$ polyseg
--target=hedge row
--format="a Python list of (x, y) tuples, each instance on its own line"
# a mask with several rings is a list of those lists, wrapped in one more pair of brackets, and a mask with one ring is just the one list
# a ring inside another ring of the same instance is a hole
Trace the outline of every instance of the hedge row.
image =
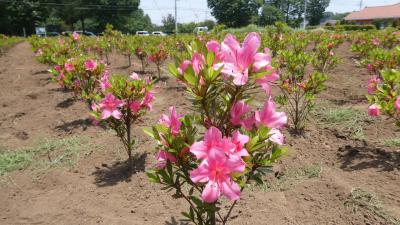
[[(343, 31), (359, 31), (368, 30), (372, 30), (376, 29), (375, 25), (337, 25), (333, 26), (327, 26), (321, 27), (328, 30)], [(308, 30), (315, 29), (321, 26), (308, 26), (307, 28)]]

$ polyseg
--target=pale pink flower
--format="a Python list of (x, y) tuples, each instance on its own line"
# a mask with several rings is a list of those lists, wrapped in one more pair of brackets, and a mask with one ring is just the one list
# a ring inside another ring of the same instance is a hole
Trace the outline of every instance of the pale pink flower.
[(85, 69), (88, 71), (93, 71), (95, 70), (97, 66), (97, 62), (94, 60), (85, 60), (84, 65), (85, 65)]
[(78, 41), (80, 39), (80, 35), (76, 32), (73, 32), (72, 36), (73, 38), (73, 40)]
[(66, 62), (64, 65), (64, 67), (67, 72), (71, 72), (74, 71), (75, 68), (74, 68), (73, 64)]
[(228, 139), (222, 137), (222, 133), (221, 132), (218, 128), (214, 127), (210, 127), (206, 132), (204, 136), (204, 140), (193, 143), (191, 147), (190, 148), (190, 152), (194, 154), (198, 159), (203, 159), (207, 158), (210, 153), (211, 155), (211, 152), (220, 151), (218, 152), (229, 153), (234, 152), (236, 148), (236, 145), (228, 140)]
[(133, 72), (130, 77), (131, 79), (136, 80), (140, 80), (140, 78), (138, 74), (134, 72)]
[(374, 71), (373, 70), (373, 68), (372, 64), (368, 64), (367, 66), (367, 70), (370, 72)]
[(164, 114), (163, 113), (160, 119), (159, 118), (159, 123), (162, 124), (164, 124), (166, 127), (171, 129), (171, 131), (172, 135), (176, 135), (179, 134), (181, 125), (181, 121), (180, 120), (183, 116), (176, 113), (176, 108), (173, 106), (172, 105), (169, 109), (170, 115), (168, 116)]
[(332, 51), (330, 51), (329, 54), (330, 56), (334, 56), (336, 54)]
[(269, 136), (269, 140), (279, 145), (283, 145), (284, 143), (284, 137), (280, 130), (275, 128), (274, 128), (269, 132), (270, 138)]
[(189, 65), (191, 65), (191, 61), (187, 60), (184, 60), (180, 65), (178, 69), (178, 71), (180, 74), (184, 74)]
[(178, 160), (171, 154), (164, 150), (161, 150), (157, 153), (156, 158), (157, 162), (156, 167), (158, 169), (164, 169), (166, 167), (167, 163), (167, 161), (171, 161), (169, 162), (174, 163)]
[(253, 32), (248, 34), (245, 39), (241, 48), (239, 43), (233, 35), (228, 34), (224, 40), (221, 45), (221, 53), (223, 56), (223, 62), (214, 65), (214, 69), (220, 69), (222, 66), (222, 73), (233, 77), (233, 83), (236, 85), (243, 85), (247, 83), (248, 79), (249, 68), (254, 64), (254, 70), (257, 71), (264, 68), (271, 63), (270, 56), (264, 53), (257, 53), (258, 48), (260, 47), (261, 39), (258, 34)]
[[(271, 93), (271, 84), (279, 79), (279, 75), (278, 72), (275, 71), (271, 73), (264, 76), (260, 78), (256, 79), (256, 83), (259, 84), (266, 93), (269, 94)], [(270, 67), (269, 65), (265, 67), (266, 70), (273, 69), (271, 65)]]
[(65, 44), (65, 40), (62, 38), (61, 37), (58, 41), (60, 45), (64, 45)]
[(400, 110), (400, 96), (398, 96), (396, 100), (394, 105), (397, 110)]
[(209, 51), (214, 53), (218, 53), (220, 50), (220, 45), (217, 41), (213, 40), (212, 40), (208, 42), (207, 42), (206, 46), (208, 50)]
[(35, 54), (35, 56), (39, 56), (43, 55), (43, 53), (42, 49), (38, 49)]
[(102, 90), (103, 91), (104, 91), (109, 88), (111, 87), (111, 85), (109, 81), (109, 72), (106, 70), (103, 75), (103, 77), (102, 77), (100, 82), (100, 86)]
[(204, 202), (210, 203), (214, 202), (220, 197), (221, 193), (230, 200), (238, 200), (240, 197), (240, 187), (231, 177), (233, 173), (242, 173), (245, 169), (245, 164), (241, 158), (237, 157), (228, 157), (222, 152), (214, 151), (213, 153), (209, 154), (208, 158), (201, 163), (197, 169), (191, 171), (190, 176), (191, 180), (195, 183), (207, 183), (202, 193), (201, 197)]
[(203, 68), (203, 66), (205, 63), (205, 61), (204, 56), (196, 52), (195, 52), (192, 57), (192, 62), (191, 60), (192, 67), (196, 75), (198, 75)]
[(131, 102), (129, 106), (131, 110), (134, 114), (138, 113), (141, 107), (141, 103), (139, 101), (135, 100)]
[(154, 60), (152, 56), (151, 55), (147, 57), (147, 61), (149, 64), (154, 62)]
[(101, 119), (106, 119), (110, 117), (114, 117), (116, 119), (120, 119), (122, 114), (121, 113), (118, 108), (123, 106), (124, 105), (124, 101), (117, 99), (112, 93), (108, 93), (100, 102), (99, 104), (101, 111)]
[(251, 110), (249, 106), (242, 100), (237, 102), (232, 106), (232, 107), (230, 111), (230, 116), (231, 116), (230, 120), (232, 124), (237, 126), (239, 125), (243, 125), (244, 115), (248, 113)]
[(376, 117), (380, 115), (380, 109), (379, 105), (375, 104), (374, 104), (370, 106), (369, 106), (368, 110), (368, 114), (373, 117)]
[(276, 112), (275, 109), (275, 104), (271, 96), (265, 103), (263, 109), (260, 111), (256, 111), (255, 116), (255, 118), (257, 125), (262, 124), (267, 127), (272, 128), (280, 128), (287, 124), (287, 117), (285, 113), (283, 112)]
[(148, 108), (151, 112), (152, 108), (152, 104), (151, 103), (154, 99), (154, 95), (150, 92), (146, 92), (146, 93), (143, 100), (142, 99), (141, 105)]
[(368, 94), (373, 94), (377, 90), (377, 86), (381, 81), (379, 77), (375, 75), (371, 77), (368, 82)]
[(245, 149), (245, 145), (249, 140), (250, 138), (246, 135), (241, 134), (237, 129), (233, 134), (232, 139), (232, 144), (233, 142), (236, 146), (235, 150), (232, 152), (230, 153), (239, 157), (249, 156), (249, 154), (247, 150)]
[(373, 45), (378, 46), (380, 45), (380, 40), (378, 38), (374, 38), (372, 41)]

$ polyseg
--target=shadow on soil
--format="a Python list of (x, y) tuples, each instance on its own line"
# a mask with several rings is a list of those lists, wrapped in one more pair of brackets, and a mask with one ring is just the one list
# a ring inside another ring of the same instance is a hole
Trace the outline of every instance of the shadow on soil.
[(57, 108), (67, 108), (71, 106), (76, 102), (76, 98), (71, 98), (73, 97), (69, 98), (61, 102), (56, 105)]
[(86, 119), (79, 119), (68, 122), (65, 122), (61, 125), (56, 126), (55, 129), (58, 130), (66, 132), (70, 132), (78, 128), (82, 128), (82, 130), (87, 130), (88, 127), (93, 126), (92, 121), (88, 118)]
[(189, 225), (189, 223), (184, 221), (178, 221), (174, 218), (176, 217), (171, 217), (170, 221), (165, 221), (165, 225)]
[(122, 162), (119, 161), (110, 166), (106, 165), (103, 165), (104, 168), (100, 168), (96, 167), (96, 171), (91, 174), (95, 176), (95, 183), (98, 187), (102, 187), (113, 186), (121, 182), (130, 182), (132, 175), (138, 172), (143, 172), (145, 169), (145, 164), (147, 156), (147, 152), (140, 155), (138, 153), (134, 158), (132, 168), (129, 164), (129, 160)]
[(372, 168), (382, 171), (393, 171), (395, 168), (400, 169), (400, 152), (389, 152), (379, 148), (373, 147), (361, 146), (363, 147), (354, 147), (350, 145), (346, 145), (345, 147), (339, 148), (338, 158), (343, 162), (340, 168), (346, 171), (362, 170)]

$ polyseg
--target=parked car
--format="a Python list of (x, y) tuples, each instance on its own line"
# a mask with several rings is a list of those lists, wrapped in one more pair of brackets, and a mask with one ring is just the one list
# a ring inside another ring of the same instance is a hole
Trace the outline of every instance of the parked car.
[(161, 31), (155, 31), (151, 33), (153, 34), (151, 35), (156, 36), (166, 36), (166, 34)]
[(54, 36), (60, 36), (60, 33), (58, 32), (47, 32), (46, 35), (47, 36), (49, 37)]
[(149, 36), (150, 35), (148, 31), (138, 31), (137, 30), (136, 35), (141, 36)]
[(206, 26), (204, 27), (196, 27), (193, 32), (194, 34), (198, 34), (207, 33), (208, 31), (208, 27)]
[[(79, 34), (80, 35), (90, 36), (92, 37), (96, 36), (93, 32), (87, 31), (73, 31)], [(72, 34), (74, 32), (70, 31), (65, 31), (61, 33), (63, 34), (62, 35), (68, 36)]]

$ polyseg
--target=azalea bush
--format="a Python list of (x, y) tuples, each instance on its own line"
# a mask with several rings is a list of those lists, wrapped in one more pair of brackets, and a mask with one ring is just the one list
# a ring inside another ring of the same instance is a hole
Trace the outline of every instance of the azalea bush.
[(400, 70), (391, 69), (382, 71), (381, 78), (376, 76), (372, 76), (368, 83), (368, 95), (367, 97), (371, 105), (369, 106), (368, 111), (368, 115), (375, 117), (379, 116), (383, 114), (394, 120), (397, 126), (400, 127)]
[(155, 64), (157, 68), (158, 77), (160, 80), (161, 76), (161, 67), (167, 59), (168, 58), (168, 54), (167, 52), (162, 45), (159, 45), (155, 51), (148, 56), (148, 61), (149, 63), (153, 63)]
[(152, 103), (154, 96), (151, 90), (152, 86), (152, 83), (150, 79), (140, 79), (137, 74), (133, 73), (129, 78), (119, 75), (110, 76), (106, 73), (101, 80), (102, 84), (102, 91), (96, 95), (96, 100), (91, 107), (92, 111), (91, 113), (95, 124), (101, 123), (114, 130), (123, 144), (128, 156), (131, 167), (132, 165), (132, 154), (133, 148), (136, 142), (133, 136), (132, 129), (132, 125), (142, 116), (148, 111), (152, 109)]
[[(239, 199), (241, 194), (250, 183), (263, 183), (263, 175), (270, 170), (273, 163), (285, 153), (284, 140), (281, 130), (285, 125), (287, 120), (285, 113), (276, 111), (276, 106), (270, 94), (270, 85), (280, 78), (271, 65), (271, 59), (268, 48), (259, 53), (261, 38), (257, 33), (249, 33), (241, 45), (233, 35), (228, 34), (222, 43), (212, 40), (206, 43), (201, 40), (195, 40), (188, 48), (188, 58), (178, 60), (175, 65), (169, 65), (169, 72), (184, 85), (196, 111), (182, 116), (173, 105), (169, 110), (169, 114), (163, 114), (158, 123), (145, 132), (157, 141), (158, 151), (156, 158), (158, 162), (155, 169), (146, 172), (150, 180), (162, 185), (164, 190), (172, 191), (174, 198), (182, 198), (188, 202), (190, 209), (182, 214), (195, 224), (227, 224), (233, 209)], [(259, 87), (263, 88), (266, 95), (264, 106), (259, 109), (253, 105), (253, 91)], [(222, 196), (227, 199), (228, 210), (224, 210)]]
[[(279, 70), (281, 74), (280, 79), (280, 86), (281, 93), (277, 98), (278, 102), (283, 105), (284, 105), (291, 121), (291, 127), (295, 133), (299, 134), (303, 132), (310, 112), (315, 103), (315, 96), (326, 88), (325, 83), (327, 79), (327, 75), (322, 72), (330, 68), (332, 68), (335, 64), (336, 59), (334, 58), (333, 45), (322, 43), (320, 44), (321, 48), (317, 46), (314, 54), (307, 53), (305, 49), (308, 43), (308, 39), (293, 37), (290, 43), (291, 47), (287, 50), (282, 50), (279, 55)], [(313, 71), (308, 69), (308, 65), (313, 65)]]

